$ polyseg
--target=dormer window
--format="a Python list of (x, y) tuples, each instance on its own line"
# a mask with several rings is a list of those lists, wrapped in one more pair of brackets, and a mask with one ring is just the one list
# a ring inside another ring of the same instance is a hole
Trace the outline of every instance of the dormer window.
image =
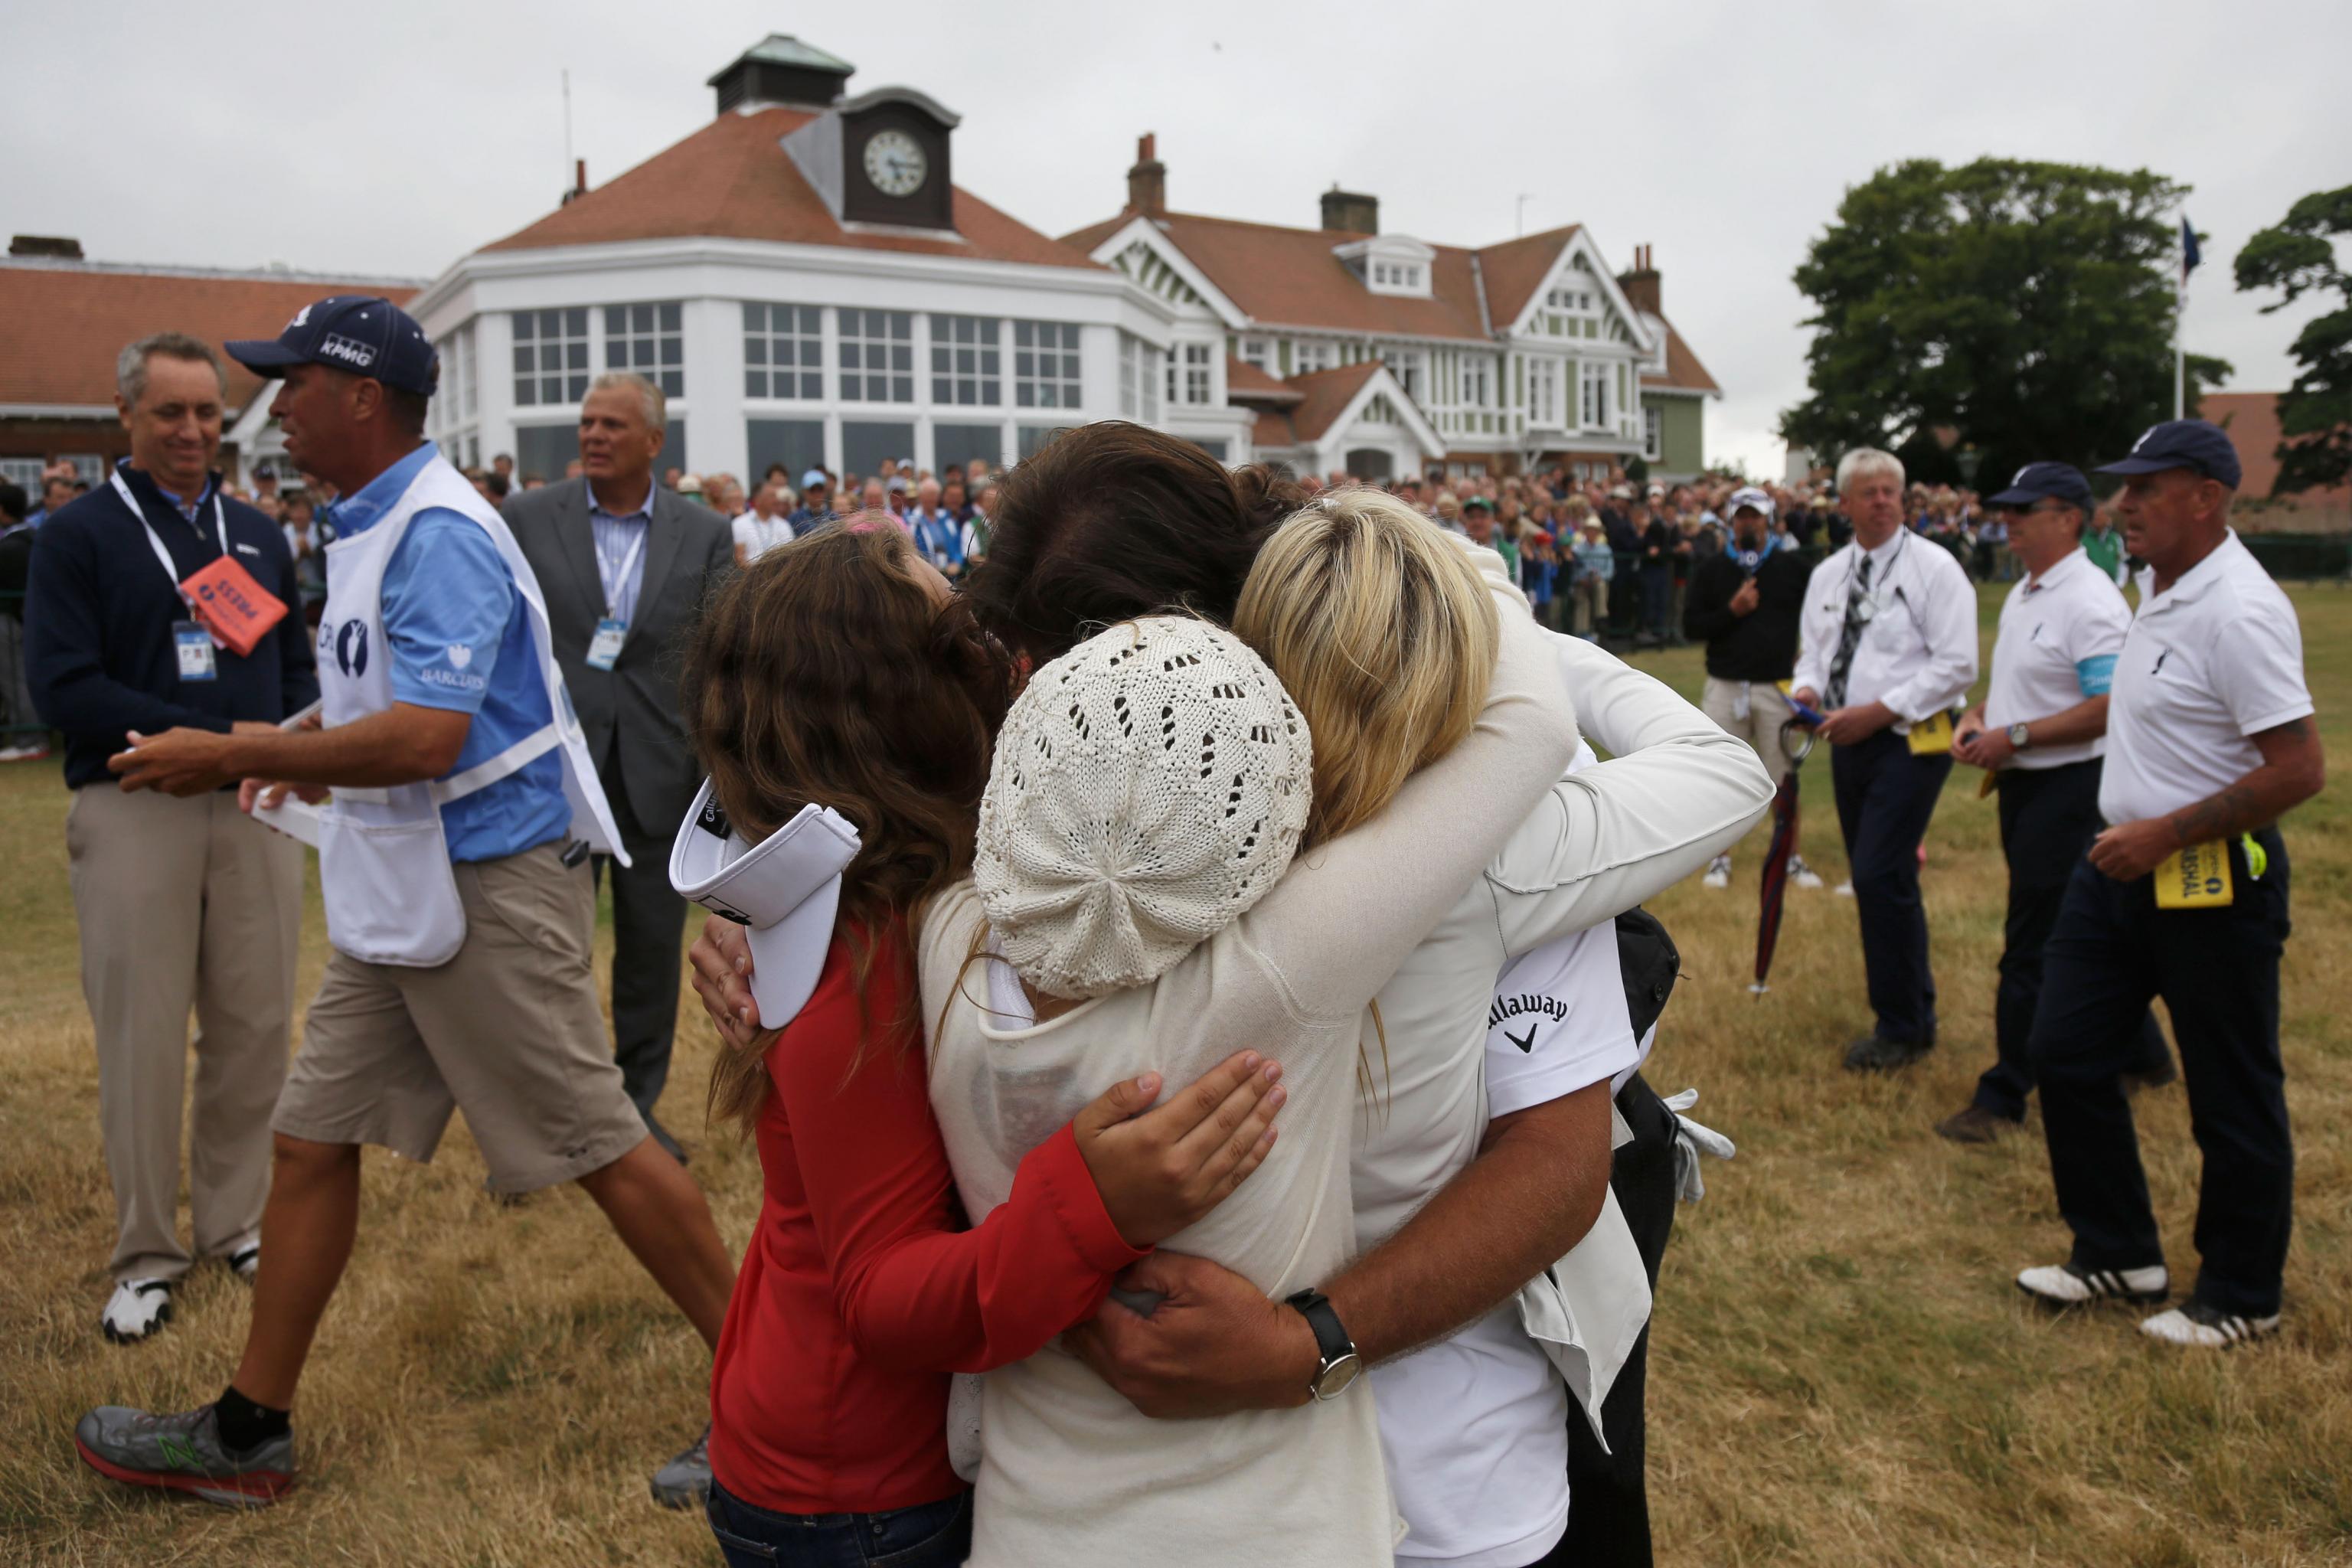
[(1433, 248), (1404, 236), (1379, 236), (1334, 247), (1334, 255), (1375, 294), (1430, 298)]

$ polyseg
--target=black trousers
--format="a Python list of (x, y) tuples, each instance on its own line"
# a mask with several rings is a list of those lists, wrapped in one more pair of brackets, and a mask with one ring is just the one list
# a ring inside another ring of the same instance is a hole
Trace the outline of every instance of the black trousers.
[(2292, 1219), (2293, 1154), (2279, 1045), (2279, 963), (2289, 930), (2289, 861), (2274, 828), (2253, 836), (2268, 855), (2263, 876), (2252, 879), (2242, 847), (2231, 845), (2234, 901), (2224, 908), (2163, 911), (2156, 907), (2153, 877), (2117, 883), (2082, 861), (2074, 870), (2045, 959), (2044, 992), (2030, 1043), (2060, 1211), (2074, 1233), (2073, 1261), (2086, 1268), (2139, 1268), (2164, 1261), (2128, 1102), (2116, 1075), (2131, 1061), (2145, 1009), (2161, 995), (2170, 1015), (2202, 1166), (2195, 1242), (2202, 1262), (2194, 1294), (2224, 1312), (2257, 1317), (2277, 1312)]
[(1920, 893), (1918, 851), (1953, 760), (1948, 755), (1914, 755), (1906, 737), (1887, 729), (1860, 743), (1834, 746), (1832, 760), (1834, 797), (1855, 894), (1870, 1004), (1875, 1016), (1875, 1035), (1889, 1041), (1933, 1043), (1936, 1026), (1936, 989), (1929, 960), (1927, 926)]
[[(1572, 1404), (1568, 1417), (1570, 1512), (1566, 1534), (1538, 1568), (1649, 1565), (1653, 1559), (1645, 1483), (1645, 1386), (1649, 1329), (1645, 1326), (1602, 1405), (1602, 1424), (1610, 1449), (1603, 1453), (1582, 1411)], [(1674, 1157), (1675, 1117), (1638, 1072), (1626, 1083), (1616, 1102), (1634, 1138), (1614, 1152), (1611, 1184), (1635, 1241), (1654, 1292), (1661, 1260), (1671, 1232), (1676, 1198)]]
[(597, 877), (610, 876), (613, 884), (614, 950), (611, 1001), (617, 1060), (627, 1093), (645, 1118), (649, 1132), (673, 1155), (679, 1148), (654, 1114), (668, 1077), (681, 988), (682, 943), (688, 903), (671, 886), (667, 868), (677, 824), (643, 824), (633, 810), (617, 764), (604, 768), (601, 778), (631, 866), (625, 868), (605, 855), (594, 858)]
[[(1973, 1103), (2010, 1121), (2021, 1121), (2033, 1081), (2027, 1045), (2042, 986), (2043, 958), (2072, 871), (2103, 826), (2096, 803), (2103, 769), (2098, 758), (2047, 769), (2007, 769), (1996, 775), (2000, 837), (2009, 872), (2005, 945), (2000, 963), (1994, 1014), (1997, 1062), (1979, 1078)], [(2151, 1012), (2145, 1015), (2126, 1071), (2160, 1074), (2169, 1060), (2169, 1050)]]

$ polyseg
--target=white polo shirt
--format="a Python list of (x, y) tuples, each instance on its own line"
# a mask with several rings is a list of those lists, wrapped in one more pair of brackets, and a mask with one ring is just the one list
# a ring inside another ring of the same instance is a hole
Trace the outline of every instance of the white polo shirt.
[[(2049, 717), (2109, 690), (2132, 616), (2121, 592), (2078, 547), (2042, 574), (2014, 584), (2002, 607), (1984, 710), (1986, 728), (1996, 731)], [(2104, 737), (2087, 741), (2029, 748), (2006, 765), (2021, 770), (2048, 769), (2098, 758), (2106, 751)]]
[(2144, 601), (2126, 637), (2112, 689), (2107, 751), (2100, 797), (2101, 815), (2110, 825), (2158, 817), (2209, 798), (2261, 765), (2261, 754), (2248, 737), (2315, 712), (2305, 679), (2299, 625), (2292, 603), (2231, 531), (2215, 550), (2166, 591)]
[[(1570, 1502), (1566, 1480), (1570, 1402), (1566, 1386), (1542, 1349), (1528, 1336), (1512, 1300), (1450, 1338), (1372, 1370), (1371, 1378), (1396, 1505), (1412, 1526), (1396, 1560), (1411, 1568), (1518, 1568), (1546, 1554), (1564, 1536)], [(1505, 1116), (1632, 1073), (1643, 1054), (1632, 1034), (1612, 923), (1593, 927), (1534, 951), (1513, 963), (1498, 980), (1482, 1061), (1490, 1116)]]
[[(1868, 601), (1873, 606), (1855, 649), (1843, 698), (1844, 706), (1883, 701), (1898, 715), (1896, 732), (1907, 732), (1910, 723), (1956, 707), (1978, 676), (1977, 599), (1965, 572), (1948, 551), (1905, 527), (1867, 555), (1873, 563)], [(1791, 686), (1811, 689), (1825, 701), (1851, 593), (1865, 555), (1857, 540), (1831, 553), (1811, 574), (1801, 618), (1800, 649)]]

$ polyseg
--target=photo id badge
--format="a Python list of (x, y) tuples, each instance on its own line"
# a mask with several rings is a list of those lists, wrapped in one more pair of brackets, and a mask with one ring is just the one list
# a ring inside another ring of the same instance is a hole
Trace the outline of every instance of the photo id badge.
[(173, 631), (179, 679), (184, 682), (208, 682), (217, 679), (216, 654), (212, 637), (207, 629), (194, 621), (184, 620), (174, 623)]
[(627, 623), (608, 617), (599, 621), (588, 649), (586, 662), (593, 668), (608, 671), (614, 668), (627, 631)]

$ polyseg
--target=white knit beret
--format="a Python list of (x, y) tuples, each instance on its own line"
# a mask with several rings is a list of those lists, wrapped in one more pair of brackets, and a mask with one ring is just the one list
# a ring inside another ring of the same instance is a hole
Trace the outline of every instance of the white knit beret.
[(1312, 746), (1306, 723), (1264, 660), (1231, 632), (1191, 617), (1151, 616), (1113, 626), (1036, 670), (1001, 729), (981, 810), (973, 875), (1003, 954), (1030, 984), (1054, 995), (1081, 999), (1150, 983), (1251, 907), (1289, 867), (1309, 813)]

